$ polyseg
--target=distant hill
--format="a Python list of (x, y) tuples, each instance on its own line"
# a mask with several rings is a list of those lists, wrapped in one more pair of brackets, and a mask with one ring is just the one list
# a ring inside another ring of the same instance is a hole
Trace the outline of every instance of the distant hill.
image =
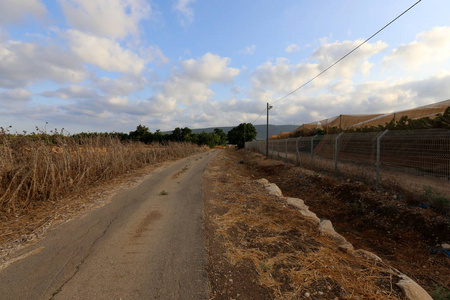
[[(282, 132), (290, 132), (295, 130), (300, 126), (296, 125), (269, 125), (269, 137), (273, 135), (278, 135)], [(234, 126), (230, 127), (214, 127), (206, 128), (192, 129), (192, 132), (195, 133), (207, 132), (208, 133), (213, 132), (215, 128), (219, 128), (221, 129), (226, 133), (231, 130)], [(257, 130), (257, 135), (256, 139), (259, 140), (265, 140), (266, 138), (266, 125), (254, 125), (256, 130)], [(172, 133), (172, 131), (167, 131), (169, 132), (162, 132), (165, 133)]]

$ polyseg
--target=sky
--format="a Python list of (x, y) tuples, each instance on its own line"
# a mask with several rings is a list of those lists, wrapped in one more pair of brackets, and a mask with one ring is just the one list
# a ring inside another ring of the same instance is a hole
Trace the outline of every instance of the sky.
[(381, 0), (373, 1), (351, 0), (163, 0), (0, 0), (0, 127), (10, 127), (15, 132), (58, 129), (70, 134), (81, 132), (130, 132), (140, 124), (147, 126), (153, 132), (157, 130), (167, 131), (179, 127), (199, 128), (238, 125), (243, 122), (266, 124), (265, 105), (271, 102), (270, 123), (299, 125), (342, 114), (366, 114), (399, 111), (450, 99), (450, 0), (423, 0), (403, 16), (338, 64), (303, 88), (282, 100), (278, 100), (305, 83), (414, 4), (416, 0)]

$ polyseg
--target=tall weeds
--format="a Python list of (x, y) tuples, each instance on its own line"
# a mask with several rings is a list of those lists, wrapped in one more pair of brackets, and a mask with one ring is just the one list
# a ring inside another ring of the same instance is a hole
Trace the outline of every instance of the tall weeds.
[(134, 142), (122, 142), (114, 137), (100, 136), (76, 139), (57, 134), (51, 135), (29, 136), (11, 135), (1, 128), (0, 133), (0, 211), (9, 213), (24, 209), (40, 201), (54, 201), (68, 195), (72, 192), (95, 184), (101, 181), (111, 179), (127, 172), (141, 167), (171, 159), (183, 157), (203, 150), (198, 146), (186, 143), (173, 143), (166, 145), (154, 144), (150, 145)]

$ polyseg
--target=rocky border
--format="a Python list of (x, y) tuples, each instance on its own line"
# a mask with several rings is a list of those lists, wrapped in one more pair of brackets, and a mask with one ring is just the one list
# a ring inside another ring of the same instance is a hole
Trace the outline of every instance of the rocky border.
[[(281, 190), (279, 188), (275, 183), (271, 183), (266, 179), (263, 178), (255, 181), (259, 184), (263, 185), (270, 195), (273, 195), (283, 200), (288, 204), (298, 208), (301, 215), (307, 220), (318, 227), (320, 233), (328, 237), (337, 243), (339, 249), (354, 256), (365, 259), (371, 259), (382, 263), (382, 259), (375, 254), (366, 250), (361, 249), (355, 250), (352, 244), (346, 240), (343, 236), (336, 232), (330, 220), (320, 220), (315, 213), (311, 212), (303, 200), (298, 198), (284, 197)], [(413, 300), (433, 300), (431, 296), (418, 284), (409, 277), (398, 270), (390, 266), (388, 266), (392, 274), (402, 278), (396, 285), (402, 290), (408, 299)]]

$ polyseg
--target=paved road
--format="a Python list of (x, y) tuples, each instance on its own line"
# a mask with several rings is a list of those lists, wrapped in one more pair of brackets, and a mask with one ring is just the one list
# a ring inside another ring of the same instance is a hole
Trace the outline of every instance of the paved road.
[[(109, 204), (97, 209), (82, 217), (61, 225), (49, 232), (42, 241), (17, 253), (18, 260), (0, 272), (0, 299), (199, 299), (208, 299), (207, 277), (204, 269), (206, 258), (203, 233), (201, 187), (203, 171), (215, 152), (207, 152), (178, 161), (154, 171), (137, 187), (119, 192)], [(159, 195), (164, 189), (169, 195)]]

